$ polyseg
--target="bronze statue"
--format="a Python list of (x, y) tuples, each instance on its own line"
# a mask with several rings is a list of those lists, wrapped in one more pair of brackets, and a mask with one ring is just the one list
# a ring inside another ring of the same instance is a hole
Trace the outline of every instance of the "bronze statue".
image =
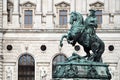
[(88, 45), (90, 41), (89, 42), (89, 38), (94, 37), (95, 33), (95, 29), (98, 27), (97, 24), (97, 19), (95, 14), (95, 10), (91, 10), (93, 9), (89, 10), (90, 11), (90, 15), (86, 18), (85, 22), (86, 32), (86, 39), (84, 40), (86, 44), (86, 46), (90, 46)]
[[(95, 14), (95, 10), (90, 10), (90, 14), (86, 19), (84, 23), (83, 17), (80, 13), (76, 12), (73, 12), (69, 15), (71, 15), (70, 17), (70, 21), (71, 27), (67, 34), (62, 36), (60, 43), (61, 48), (63, 46), (63, 42), (62, 44), (64, 38), (66, 38), (68, 43), (72, 45), (73, 47), (76, 43), (76, 42), (83, 46), (84, 50), (85, 51), (87, 55), (83, 57), (88, 57), (89, 60), (92, 60), (96, 62), (100, 62), (101, 61), (101, 57), (104, 51), (105, 46), (103, 41), (96, 35), (95, 28), (97, 28), (97, 20)], [(90, 49), (93, 53), (93, 54), (90, 53)]]

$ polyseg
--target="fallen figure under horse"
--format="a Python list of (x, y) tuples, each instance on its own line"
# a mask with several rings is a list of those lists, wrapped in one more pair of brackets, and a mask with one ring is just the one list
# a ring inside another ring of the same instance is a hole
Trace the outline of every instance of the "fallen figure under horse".
[[(63, 35), (60, 41), (60, 45), (62, 48), (63, 44), (63, 39), (66, 38), (68, 43), (72, 45), (73, 46), (75, 46), (76, 42), (77, 43), (83, 46), (85, 53), (86, 51), (86, 56), (84, 56), (82, 56), (86, 58), (87, 57), (88, 60), (91, 60), (96, 62), (100, 62), (102, 61), (101, 57), (104, 52), (105, 47), (104, 43), (96, 34), (95, 30), (97, 27), (95, 12), (93, 11), (91, 11), (91, 15), (87, 17), (85, 21), (84, 21), (83, 17), (80, 13), (76, 12), (72, 12), (70, 15), (70, 21), (71, 27), (66, 35)], [(93, 54), (90, 53), (90, 49), (93, 53)]]

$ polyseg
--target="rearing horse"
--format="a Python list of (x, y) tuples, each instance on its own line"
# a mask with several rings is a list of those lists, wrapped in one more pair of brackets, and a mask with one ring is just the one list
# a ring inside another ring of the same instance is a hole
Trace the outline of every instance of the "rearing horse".
[[(64, 38), (66, 38), (68, 43), (72, 45), (73, 47), (76, 43), (77, 42), (81, 45), (83, 46), (84, 50), (85, 51), (87, 55), (84, 57), (88, 57), (89, 60), (92, 60), (96, 62), (100, 62), (101, 61), (101, 57), (104, 51), (104, 47), (105, 47), (104, 43), (95, 33), (90, 39), (89, 37), (90, 44), (89, 42), (89, 46), (86, 46), (85, 42), (84, 41), (86, 38), (86, 34), (87, 36), (86, 30), (87, 30), (85, 26), (86, 26), (84, 23), (83, 17), (80, 13), (74, 12), (73, 12), (69, 15), (71, 15), (70, 18), (70, 24), (72, 25), (70, 29), (66, 35), (63, 35), (60, 41), (60, 45), (62, 48), (63, 44), (63, 42), (62, 44)], [(90, 49), (93, 53), (91, 56)]]

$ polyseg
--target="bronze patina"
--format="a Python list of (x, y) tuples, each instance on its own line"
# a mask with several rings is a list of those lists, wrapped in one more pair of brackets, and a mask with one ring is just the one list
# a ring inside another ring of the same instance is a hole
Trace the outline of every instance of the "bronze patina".
[[(104, 52), (105, 48), (104, 42), (96, 35), (96, 30), (98, 26), (97, 25), (97, 19), (95, 15), (95, 10), (90, 10), (90, 14), (84, 21), (83, 17), (80, 13), (76, 12), (71, 12), (70, 16), (70, 20), (71, 28), (69, 29), (67, 34), (62, 36), (61, 40), (60, 41), (60, 45), (62, 48), (63, 44), (63, 39), (66, 38), (68, 43), (72, 45), (73, 47), (77, 43), (83, 46), (84, 50), (85, 51), (87, 55), (85, 56), (81, 56), (75, 52), (73, 52), (71, 57), (67, 58), (68, 59), (64, 62), (61, 62), (57, 63), (53, 72), (53, 76), (54, 80), (65, 80), (69, 79), (76, 80), (90, 79), (105, 80), (109, 80), (111, 79), (111, 75), (108, 69), (108, 65), (103, 63), (101, 57)], [(90, 54), (90, 49), (93, 52), (91, 53)]]
[[(64, 38), (66, 38), (68, 43), (72, 45), (73, 46), (75, 46), (76, 43), (78, 43), (83, 46), (84, 50), (85, 51), (87, 55), (84, 57), (88, 57), (89, 60), (92, 60), (96, 62), (100, 62), (101, 61), (101, 57), (104, 52), (105, 47), (104, 43), (96, 34), (95, 30), (97, 27), (97, 20), (95, 14), (95, 10), (90, 10), (90, 14), (86, 19), (84, 22), (83, 16), (79, 13), (77, 12), (73, 12), (69, 15), (71, 15), (70, 17), (70, 21), (71, 27), (67, 34), (62, 36), (61, 40), (60, 41), (60, 45), (62, 48), (63, 44), (63, 42), (62, 44)], [(93, 53), (93, 54), (90, 53), (90, 49)]]

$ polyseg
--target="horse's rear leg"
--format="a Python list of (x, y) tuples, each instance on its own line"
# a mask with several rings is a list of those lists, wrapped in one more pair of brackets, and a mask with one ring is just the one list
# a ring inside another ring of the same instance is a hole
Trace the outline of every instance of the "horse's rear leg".
[(86, 51), (86, 56), (83, 57), (88, 57), (88, 60), (90, 58), (91, 54), (90, 53), (90, 49), (85, 47), (84, 48), (85, 53)]

